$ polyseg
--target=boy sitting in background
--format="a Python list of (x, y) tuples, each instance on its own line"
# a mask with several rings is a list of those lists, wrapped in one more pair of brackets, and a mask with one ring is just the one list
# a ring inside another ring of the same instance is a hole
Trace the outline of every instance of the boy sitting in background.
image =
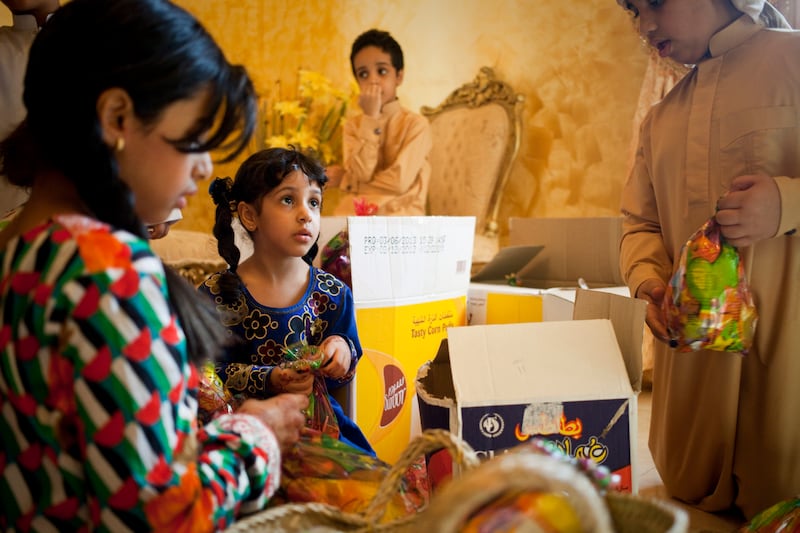
[(396, 95), (397, 87), (403, 82), (404, 66), (402, 48), (388, 32), (372, 29), (357, 37), (353, 44), (350, 59), (353, 72), (360, 88), (359, 103), (362, 113), (347, 120), (343, 134), (343, 166), (333, 165), (326, 169), (330, 186), (341, 188), (341, 199), (333, 213), (337, 215), (355, 215), (353, 200), (360, 198), (378, 206), (378, 215), (425, 215), (429, 180), (431, 171), (427, 158), (433, 143), (427, 119), (401, 106)]

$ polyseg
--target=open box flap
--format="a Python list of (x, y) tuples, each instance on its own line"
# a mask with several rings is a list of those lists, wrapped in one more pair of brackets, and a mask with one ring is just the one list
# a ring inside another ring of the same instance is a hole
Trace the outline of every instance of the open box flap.
[(636, 392), (640, 392), (642, 383), (642, 346), (647, 302), (607, 292), (578, 289), (576, 294), (572, 320), (607, 318), (611, 321), (627, 371), (631, 385)]
[(455, 394), (458, 402), (463, 407), (497, 404), (529, 403), (533, 397), (540, 401), (552, 401), (624, 398), (632, 396), (633, 392), (610, 319), (563, 321), (457, 327), (448, 329), (448, 341)]
[(623, 285), (623, 281), (619, 269), (619, 244), (622, 232), (621, 217), (551, 218), (524, 218), (512, 217), (509, 221), (509, 242), (510, 246), (531, 245), (542, 245), (544, 250), (516, 273), (521, 285), (533, 287), (576, 286), (580, 277), (591, 287)]
[(492, 260), (488, 263), (476, 274), (471, 279), (472, 282), (492, 283), (507, 283), (505, 276), (511, 274), (515, 274), (531, 262), (542, 249), (544, 246), (534, 246), (524, 245), (522, 246), (511, 246), (502, 248)]

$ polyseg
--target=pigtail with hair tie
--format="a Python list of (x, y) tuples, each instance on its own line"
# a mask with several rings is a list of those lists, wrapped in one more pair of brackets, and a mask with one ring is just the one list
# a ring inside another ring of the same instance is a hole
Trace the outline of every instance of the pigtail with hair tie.
[(225, 203), (231, 203), (229, 196), (233, 186), (233, 180), (229, 177), (223, 177), (225, 178), (216, 177), (211, 183), (208, 190), (211, 197), (215, 204), (216, 205), (221, 205)]

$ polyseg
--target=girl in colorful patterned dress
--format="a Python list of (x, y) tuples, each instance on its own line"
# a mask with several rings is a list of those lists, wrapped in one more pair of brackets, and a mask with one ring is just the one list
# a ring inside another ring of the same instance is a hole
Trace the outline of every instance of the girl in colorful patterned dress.
[[(248, 397), (267, 398), (281, 392), (312, 393), (313, 374), (282, 367), (286, 349), (297, 343), (318, 346), (323, 358), (320, 369), (329, 390), (342, 387), (352, 380), (362, 351), (356, 329), (352, 294), (347, 286), (334, 276), (311, 265), (317, 250), (324, 185), (327, 180), (323, 169), (318, 162), (293, 149), (271, 148), (254, 154), (243, 163), (233, 181), (228, 178), (215, 180), (210, 191), (217, 207), (214, 230), (220, 254), (230, 266), (228, 270), (213, 274), (199, 288), (212, 298), (224, 324), (234, 336), (244, 341), (240, 347), (230, 349), (224, 361), (217, 364), (217, 371), (230, 392)], [(339, 426), (341, 440), (374, 455), (371, 446), (357, 425), (347, 417), (334, 398), (329, 397)], [(253, 254), (240, 263), (240, 252), (235, 243), (232, 220), (235, 213), (252, 241)]]
[(142, 220), (164, 220), (173, 208), (181, 208), (212, 169), (208, 151), (220, 147), (235, 155), (245, 147), (253, 131), (254, 91), (245, 70), (228, 63), (218, 46), (191, 15), (165, 0), (72, 0), (54, 13), (33, 42), (23, 90), (28, 117), (2, 146), (3, 166), (13, 184), (31, 188), (30, 200), (0, 232), (0, 485), (0, 529), (26, 531), (206, 531), (225, 528), (237, 515), (262, 509), (278, 485), (280, 446), (288, 448), (298, 439), (308, 398), (294, 394), (268, 401), (253, 400), (199, 428), (197, 417), (197, 362), (218, 354), (224, 332), (206, 301), (152, 253)]

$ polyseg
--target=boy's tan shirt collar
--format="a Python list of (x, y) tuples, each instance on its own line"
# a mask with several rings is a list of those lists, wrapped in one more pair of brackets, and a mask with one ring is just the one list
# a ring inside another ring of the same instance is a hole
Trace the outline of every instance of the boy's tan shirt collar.
[(712, 58), (722, 55), (728, 51), (744, 42), (756, 33), (764, 28), (762, 25), (754, 23), (752, 19), (747, 15), (743, 15), (711, 37), (709, 44), (709, 50)]

